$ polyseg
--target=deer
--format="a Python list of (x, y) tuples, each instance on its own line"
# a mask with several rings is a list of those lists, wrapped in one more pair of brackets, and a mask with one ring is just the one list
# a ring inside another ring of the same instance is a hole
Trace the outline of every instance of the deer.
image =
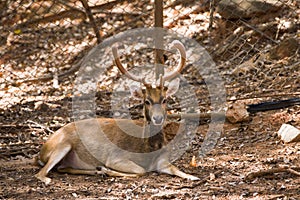
[[(40, 152), (37, 157), (37, 162), (43, 168), (34, 176), (47, 185), (51, 182), (51, 178), (47, 177), (48, 173), (54, 168), (59, 172), (63, 173), (87, 175), (95, 175), (99, 174), (117, 177), (135, 177), (143, 175), (150, 171), (172, 175), (191, 180), (199, 180), (199, 178), (193, 175), (187, 174), (177, 168), (170, 162), (166, 151), (162, 151), (156, 155), (150, 153), (161, 150), (166, 143), (164, 128), (167, 116), (166, 106), (168, 97), (175, 94), (179, 87), (180, 78), (176, 78), (184, 68), (186, 61), (186, 55), (185, 48), (181, 42), (176, 40), (172, 42), (172, 48), (180, 52), (180, 59), (175, 69), (164, 76), (160, 75), (155, 84), (151, 84), (145, 80), (145, 77), (138, 76), (128, 71), (121, 62), (117, 47), (112, 45), (112, 52), (114, 59), (114, 63), (125, 77), (140, 83), (140, 86), (136, 85), (130, 86), (130, 92), (133, 98), (143, 101), (144, 120), (140, 120), (105, 118), (84, 119), (70, 123), (62, 127), (52, 134), (49, 138), (42, 146)], [(136, 136), (126, 133), (133, 132)], [(169, 81), (168, 85), (164, 84)]]

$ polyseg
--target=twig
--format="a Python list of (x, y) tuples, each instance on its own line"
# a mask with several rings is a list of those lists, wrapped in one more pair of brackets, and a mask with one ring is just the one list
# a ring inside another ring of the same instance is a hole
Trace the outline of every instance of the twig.
[(135, 191), (136, 190), (144, 185), (144, 182), (141, 182), (141, 183), (133, 188), (131, 192)]
[(277, 167), (279, 168), (274, 168), (265, 170), (261, 170), (256, 172), (252, 172), (248, 174), (245, 178), (246, 180), (250, 180), (256, 178), (268, 175), (271, 175), (277, 173), (283, 172), (287, 172), (295, 175), (300, 176), (300, 172), (297, 171), (291, 168), (287, 167)]
[(299, 176), (300, 176), (300, 172), (297, 171), (293, 169), (289, 168), (287, 168), (287, 171), (292, 174)]
[(225, 117), (225, 113), (219, 112), (221, 113), (193, 113), (177, 114), (168, 114), (167, 117), (170, 118), (182, 118), (189, 119), (198, 118), (205, 119), (209, 119), (214, 116), (218, 118), (223, 118)]
[(31, 120), (27, 120), (27, 122), (32, 123), (38, 126), (43, 129), (46, 129), (48, 132), (53, 133), (55, 132), (51, 130), (47, 127), (38, 123)]

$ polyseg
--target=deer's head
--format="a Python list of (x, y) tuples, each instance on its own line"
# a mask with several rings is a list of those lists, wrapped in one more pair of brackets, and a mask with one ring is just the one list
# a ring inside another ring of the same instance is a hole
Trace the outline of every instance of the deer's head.
[[(117, 49), (114, 45), (112, 48), (115, 63), (121, 72), (129, 78), (135, 81), (142, 83), (142, 86), (131, 85), (130, 89), (132, 96), (137, 99), (143, 100), (144, 104), (144, 115), (147, 122), (151, 122), (155, 125), (163, 125), (165, 121), (166, 117), (166, 109), (167, 97), (168, 97), (176, 93), (179, 87), (179, 78), (174, 79), (183, 69), (185, 65), (186, 59), (186, 55), (184, 45), (176, 40), (172, 43), (174, 48), (180, 51), (180, 60), (178, 65), (174, 71), (164, 76), (160, 75), (159, 80), (156, 81), (157, 83), (153, 85), (146, 82), (144, 77), (137, 76), (127, 71), (124, 67), (120, 61)], [(170, 81), (168, 85), (164, 85), (166, 81)]]

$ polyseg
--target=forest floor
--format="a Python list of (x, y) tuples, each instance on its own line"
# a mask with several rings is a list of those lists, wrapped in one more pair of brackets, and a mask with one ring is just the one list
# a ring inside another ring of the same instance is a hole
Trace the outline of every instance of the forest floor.
[[(299, 170), (300, 143), (285, 144), (281, 142), (276, 133), (285, 118), (290, 118), (291, 114), (286, 109), (279, 112), (270, 111), (252, 116), (251, 122), (236, 125), (226, 124), (222, 135), (215, 149), (208, 156), (200, 160), (198, 168), (189, 165), (192, 155), (196, 155), (200, 144), (196, 144), (175, 163), (181, 170), (199, 177), (200, 181), (190, 181), (164, 174), (150, 173), (137, 178), (124, 178), (63, 174), (51, 171), (49, 175), (52, 180), (51, 184), (47, 186), (36, 179), (34, 176), (41, 168), (33, 164), (33, 159), (23, 158), (12, 159), (7, 161), (2, 160), (0, 167), (0, 194), (2, 199), (300, 199), (300, 193), (299, 187), (300, 181), (299, 176), (288, 172), (268, 173), (259, 175), (255, 177), (249, 177), (248, 174), (262, 170), (286, 167)], [(204, 131), (208, 125), (202, 125), (198, 128)], [(293, 108), (299, 111), (299, 106)], [(280, 114), (281, 121), (277, 119)], [(299, 113), (297, 119), (299, 124)]]

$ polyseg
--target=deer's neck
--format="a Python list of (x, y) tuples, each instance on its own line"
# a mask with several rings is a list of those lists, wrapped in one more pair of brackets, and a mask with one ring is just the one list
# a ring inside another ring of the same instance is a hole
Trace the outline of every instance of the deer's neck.
[(151, 122), (149, 122), (147, 121), (144, 131), (144, 137), (146, 141), (147, 145), (144, 145), (148, 147), (147, 151), (152, 152), (150, 151), (155, 151), (161, 149), (164, 144), (165, 140), (163, 129), (164, 125), (155, 125)]

